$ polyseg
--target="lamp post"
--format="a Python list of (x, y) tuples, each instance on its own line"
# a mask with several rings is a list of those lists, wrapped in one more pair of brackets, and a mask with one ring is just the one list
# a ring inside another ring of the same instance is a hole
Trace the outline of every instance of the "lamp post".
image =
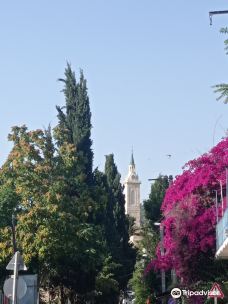
[[(164, 226), (159, 222), (155, 222), (154, 224), (155, 226), (159, 226), (160, 234), (160, 246), (161, 256), (163, 257), (165, 253), (164, 250)], [(163, 269), (161, 269), (161, 280), (162, 294), (164, 294), (166, 290), (166, 283), (165, 270)], [(171, 186), (172, 182), (172, 177), (170, 174), (169, 178), (167, 175), (168, 181), (168, 187)], [(150, 181), (157, 181), (161, 179), (159, 178), (151, 178), (147, 180)], [(162, 183), (162, 187), (165, 191), (166, 189), (165, 187)], [(163, 303), (165, 303), (165, 299), (163, 297), (162, 302)], [(173, 270), (173, 278), (175, 277), (175, 273)]]
[(213, 15), (224, 14), (228, 14), (228, 10), (223, 10), (221, 11), (210, 11), (209, 14), (210, 21), (210, 25), (212, 25), (212, 17)]
[[(164, 242), (163, 244), (164, 236), (164, 226), (160, 224), (162, 223), (156, 222), (154, 224), (155, 226), (159, 226), (160, 234), (160, 244), (161, 256), (164, 256)], [(163, 294), (166, 290), (165, 273), (165, 270), (163, 269), (161, 269), (161, 278), (162, 292)]]
[[(160, 224), (162, 223), (156, 222), (154, 224), (155, 226), (159, 226), (160, 234), (160, 244), (161, 256), (164, 256), (164, 246), (163, 242), (164, 236), (164, 229), (163, 225)], [(162, 293), (164, 293), (166, 289), (165, 274), (165, 272), (162, 268), (161, 270), (161, 281)], [(160, 179), (158, 178), (152, 178), (148, 179), (148, 181), (156, 181)], [(161, 301), (164, 303), (164, 300)]]
[(13, 247), (14, 253), (16, 253), (17, 249), (16, 243), (15, 228), (15, 216), (13, 212), (12, 217), (12, 233)]

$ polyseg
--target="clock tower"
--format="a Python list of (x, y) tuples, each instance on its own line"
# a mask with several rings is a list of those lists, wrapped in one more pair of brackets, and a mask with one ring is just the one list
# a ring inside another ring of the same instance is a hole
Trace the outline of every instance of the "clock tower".
[(140, 183), (139, 178), (136, 172), (135, 162), (134, 161), (133, 153), (132, 151), (131, 160), (129, 166), (128, 174), (126, 178), (124, 183), (125, 187), (125, 210), (126, 214), (130, 215), (130, 216), (135, 218), (135, 224), (136, 228), (140, 228), (141, 224), (141, 219), (140, 196), (140, 187), (141, 181)]

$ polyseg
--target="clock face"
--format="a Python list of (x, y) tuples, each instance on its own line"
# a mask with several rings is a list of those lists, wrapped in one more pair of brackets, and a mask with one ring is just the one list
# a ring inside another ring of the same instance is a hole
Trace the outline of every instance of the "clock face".
[(131, 177), (133, 179), (135, 179), (136, 177), (133, 173)]

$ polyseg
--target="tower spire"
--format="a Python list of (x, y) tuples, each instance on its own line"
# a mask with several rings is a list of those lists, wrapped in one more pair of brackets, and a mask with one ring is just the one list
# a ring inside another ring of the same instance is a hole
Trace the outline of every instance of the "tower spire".
[(131, 159), (130, 164), (131, 166), (135, 166), (134, 158), (133, 153), (133, 148), (132, 146)]

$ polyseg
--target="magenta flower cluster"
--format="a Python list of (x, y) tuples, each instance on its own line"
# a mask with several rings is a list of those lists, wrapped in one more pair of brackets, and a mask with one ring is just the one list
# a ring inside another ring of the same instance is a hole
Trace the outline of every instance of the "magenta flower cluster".
[[(183, 168), (183, 173), (175, 178), (175, 180), (166, 193), (162, 206), (162, 210), (164, 218), (162, 222), (164, 229), (164, 243), (165, 253), (162, 257), (159, 244), (156, 251), (156, 258), (149, 263), (145, 270), (145, 275), (152, 270), (159, 271), (160, 269), (169, 270), (174, 269), (178, 277), (182, 278), (182, 282), (188, 282), (200, 279), (197, 275), (200, 268), (204, 267), (203, 263), (209, 259), (213, 259), (215, 254), (216, 246), (216, 219), (215, 196), (215, 190), (217, 190), (220, 200), (218, 211), (220, 218), (222, 214), (222, 196), (224, 209), (226, 208), (225, 188), (226, 186), (226, 167), (228, 167), (228, 138), (223, 140), (209, 152), (194, 160), (188, 162)], [(224, 192), (221, 196), (221, 188)]]

